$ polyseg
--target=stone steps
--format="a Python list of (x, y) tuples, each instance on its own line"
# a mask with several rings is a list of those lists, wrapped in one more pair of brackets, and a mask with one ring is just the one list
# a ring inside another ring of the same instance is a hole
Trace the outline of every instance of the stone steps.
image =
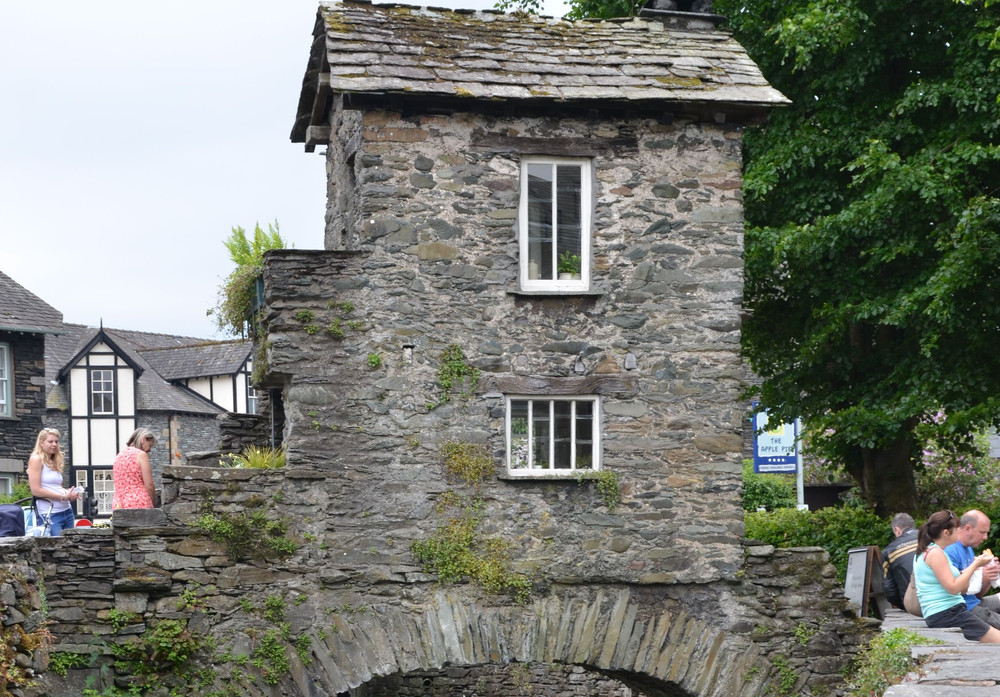
[(899, 627), (909, 629), (929, 639), (935, 639), (945, 643), (912, 646), (910, 654), (916, 658), (929, 657), (918, 672), (910, 673), (901, 684), (892, 686), (885, 691), (883, 697), (1000, 697), (1000, 645), (989, 645), (967, 640), (958, 629), (932, 629), (927, 627), (923, 620), (900, 610), (891, 609), (882, 624), (883, 631)]

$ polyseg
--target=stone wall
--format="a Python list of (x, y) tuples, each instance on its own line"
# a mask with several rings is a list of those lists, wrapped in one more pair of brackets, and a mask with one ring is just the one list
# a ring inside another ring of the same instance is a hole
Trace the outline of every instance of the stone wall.
[[(259, 447), (269, 445), (271, 441), (271, 423), (269, 414), (259, 414), (255, 415), (227, 413), (218, 417), (219, 449), (224, 452), (240, 452), (248, 446), (254, 445)], [(278, 445), (280, 445), (280, 429), (278, 434)]]
[(24, 467), (33, 450), (39, 430), (44, 426), (45, 402), (44, 334), (14, 334), (0, 331), (0, 342), (9, 344), (12, 361), (12, 389), (13, 417), (0, 419), (0, 459), (20, 461)]

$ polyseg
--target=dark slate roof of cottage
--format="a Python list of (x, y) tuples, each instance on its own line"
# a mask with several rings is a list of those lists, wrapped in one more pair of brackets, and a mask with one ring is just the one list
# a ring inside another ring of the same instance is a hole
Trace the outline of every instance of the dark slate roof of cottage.
[[(506, 14), (493, 11), (463, 11), (354, 1), (339, 3), (321, 3), (314, 37), (326, 39), (314, 44), (292, 140), (303, 141), (309, 118), (315, 119), (313, 98), (327, 89), (350, 95), (385, 95), (492, 100), (527, 100), (558, 103), (599, 101), (663, 107), (667, 103), (727, 106), (753, 110), (789, 103), (786, 97), (770, 86), (742, 46), (729, 33), (697, 14), (679, 25), (654, 17), (569, 21), (543, 17)], [(317, 49), (325, 44), (325, 56)]]
[(231, 374), (237, 372), (247, 360), (250, 348), (250, 343), (234, 341), (210, 342), (186, 346), (150, 349), (142, 352), (143, 357), (165, 380), (173, 380)]
[[(136, 331), (89, 327), (75, 324), (65, 324), (63, 335), (46, 337), (47, 408), (63, 410), (69, 408), (65, 382), (57, 379), (62, 371), (102, 333), (123, 353), (123, 358), (141, 370), (136, 386), (137, 408), (141, 411), (155, 411), (215, 415), (225, 411), (190, 390), (167, 380), (228, 374), (236, 371), (249, 356), (252, 345), (248, 342), (207, 342), (203, 339)], [(157, 369), (165, 364), (169, 366), (170, 378), (162, 374)], [(214, 373), (204, 373), (208, 365), (224, 369)], [(172, 350), (178, 356), (169, 360), (165, 358)], [(241, 354), (243, 359), (235, 364)], [(184, 359), (192, 355), (195, 359)]]
[(2, 272), (0, 272), (0, 331), (51, 334), (61, 332), (62, 314), (43, 300)]

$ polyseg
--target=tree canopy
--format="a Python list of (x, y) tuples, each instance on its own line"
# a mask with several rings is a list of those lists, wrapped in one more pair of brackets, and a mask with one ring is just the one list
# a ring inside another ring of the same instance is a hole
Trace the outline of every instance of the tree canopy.
[(1000, 76), (994, 38), (1000, 20), (995, 6), (946, 0), (716, 0), (715, 11), (730, 17), (735, 33), (772, 84), (793, 100), (793, 107), (772, 113), (765, 126), (746, 132), (745, 206), (747, 219), (744, 354), (761, 381), (760, 400), (775, 415), (790, 420), (799, 415), (811, 426), (817, 451), (843, 464), (881, 514), (914, 507), (913, 467), (920, 462), (921, 444), (930, 437), (960, 449), (972, 431), (1000, 420), (1000, 149)]

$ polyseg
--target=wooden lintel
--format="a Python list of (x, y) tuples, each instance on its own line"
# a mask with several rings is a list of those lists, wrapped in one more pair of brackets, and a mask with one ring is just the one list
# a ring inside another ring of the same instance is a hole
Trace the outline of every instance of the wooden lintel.
[(476, 132), (473, 136), (471, 146), (475, 148), (497, 152), (514, 152), (522, 154), (540, 154), (556, 156), (594, 157), (622, 151), (633, 151), (639, 149), (636, 137), (598, 138), (561, 137), (547, 138), (512, 136), (500, 134)]
[(499, 392), (505, 394), (536, 395), (575, 395), (596, 394), (600, 395), (633, 396), (638, 393), (638, 380), (635, 375), (620, 373), (575, 377), (515, 376), (490, 376), (484, 379), (478, 392)]

